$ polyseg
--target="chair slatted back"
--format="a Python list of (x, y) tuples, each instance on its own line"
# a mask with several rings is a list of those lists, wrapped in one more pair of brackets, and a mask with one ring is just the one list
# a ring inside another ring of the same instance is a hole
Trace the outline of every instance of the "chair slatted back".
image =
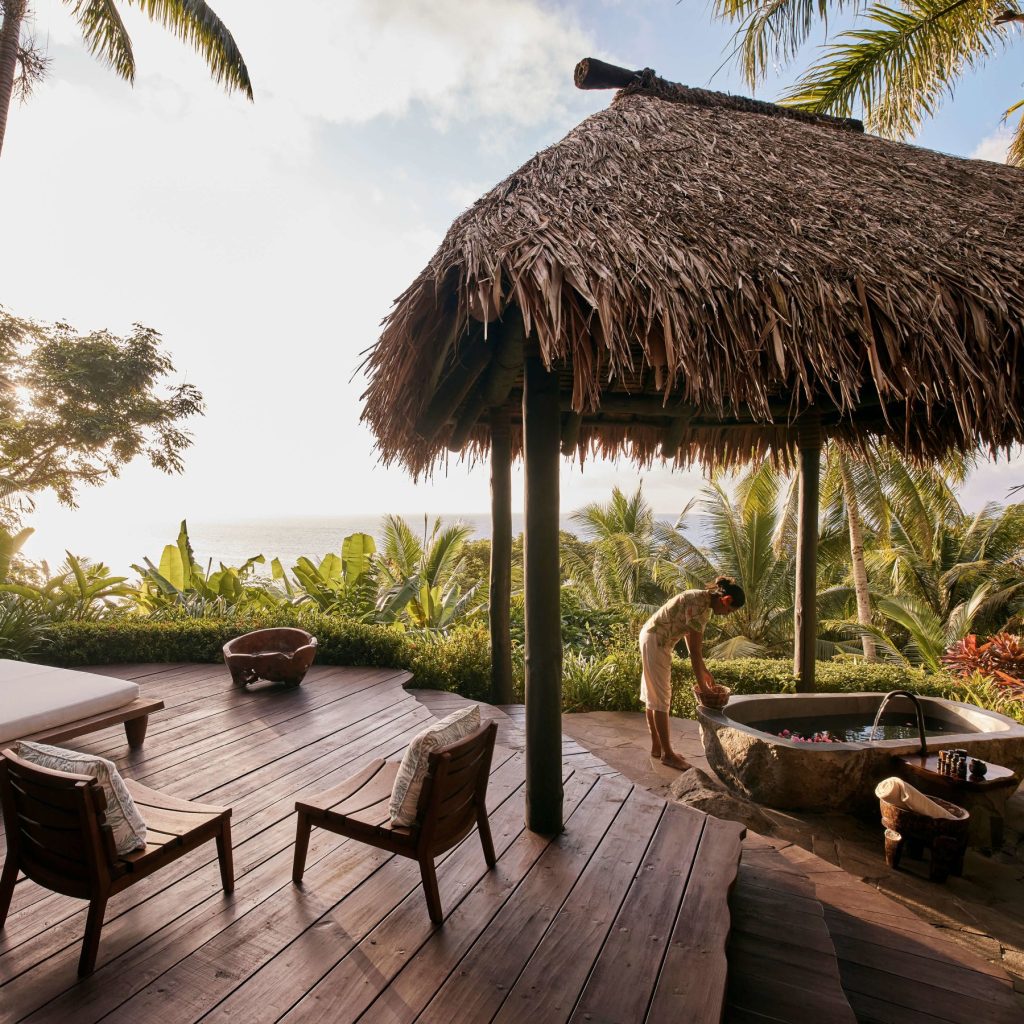
[(431, 753), (428, 762), (428, 769), (420, 799), (418, 820), (421, 828), (421, 841), (431, 852), (438, 853), (448, 849), (463, 838), (477, 825), (478, 810), (485, 810), (486, 793), (497, 727), (493, 721), (483, 725), (473, 734)]
[(116, 857), (112, 832), (105, 818), (106, 797), (97, 781), (89, 776), (60, 772), (29, 763), (5, 748), (0, 755), (0, 798), (9, 848), (22, 872), (40, 885), (69, 896), (88, 898), (102, 879), (109, 879)]

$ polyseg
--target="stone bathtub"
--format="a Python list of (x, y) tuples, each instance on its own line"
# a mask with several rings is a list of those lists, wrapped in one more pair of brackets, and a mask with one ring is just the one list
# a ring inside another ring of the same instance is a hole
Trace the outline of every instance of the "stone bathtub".
[[(820, 743), (781, 738), (779, 724), (809, 736), (828, 722), (871, 723), (884, 695), (879, 693), (840, 693), (836, 694), (753, 695), (733, 697), (724, 710), (697, 708), (704, 750), (713, 770), (729, 787), (760, 804), (782, 810), (826, 811), (831, 810), (867, 811), (878, 806), (872, 790), (879, 780), (894, 774), (892, 756), (919, 752), (916, 724), (912, 729), (890, 728), (889, 733), (909, 734), (902, 738)], [(920, 697), (926, 720), (926, 739), (929, 752), (948, 747), (966, 748), (970, 756), (1004, 765), (1020, 775), (1024, 773), (1024, 727), (1009, 718), (974, 706), (937, 698)], [(913, 706), (907, 698), (894, 697), (888, 707), (903, 721), (913, 720)], [(888, 709), (883, 722), (891, 721)]]

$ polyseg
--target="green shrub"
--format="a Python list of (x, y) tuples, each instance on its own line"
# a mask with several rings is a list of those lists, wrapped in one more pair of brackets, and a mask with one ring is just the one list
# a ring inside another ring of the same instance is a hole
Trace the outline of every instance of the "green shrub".
[(414, 674), (414, 686), (456, 692), (472, 700), (485, 701), (490, 699), (491, 676), (489, 635), (486, 627), (479, 625), (467, 625), (442, 634), (406, 634), (403, 666)]

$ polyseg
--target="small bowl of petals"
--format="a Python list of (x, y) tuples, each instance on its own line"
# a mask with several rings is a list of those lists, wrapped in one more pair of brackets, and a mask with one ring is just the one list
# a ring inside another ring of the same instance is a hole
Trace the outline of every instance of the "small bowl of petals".
[(731, 687), (715, 683), (712, 687), (706, 689), (694, 688), (693, 692), (699, 704), (705, 708), (717, 710), (723, 709), (727, 704), (731, 696)]

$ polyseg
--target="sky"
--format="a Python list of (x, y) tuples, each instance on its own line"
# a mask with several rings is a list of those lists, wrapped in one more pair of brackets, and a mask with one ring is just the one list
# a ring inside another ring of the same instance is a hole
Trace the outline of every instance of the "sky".
[[(672, 0), (293, 0), (284, 8), (267, 0), (210, 0), (245, 55), (256, 102), (222, 92), (196, 54), (126, 4), (119, 5), (134, 42), (138, 74), (132, 88), (87, 54), (66, 3), (34, 0), (34, 33), (52, 57), (52, 75), (26, 105), (12, 108), (0, 168), (0, 187), (7, 198), (0, 264), (0, 303), (17, 315), (124, 333), (137, 321), (159, 330), (180, 379), (200, 387), (207, 413), (188, 425), (194, 437), (183, 475), (168, 477), (138, 461), (102, 488), (83, 490), (73, 512), (44, 496), (29, 523), (38, 529), (25, 553), (58, 560), (64, 548), (105, 560), (138, 540), (140, 558), (154, 530), (173, 537), (178, 521), (376, 513), (483, 512), (489, 507), (487, 467), (456, 465), (416, 484), (400, 469), (378, 466), (371, 435), (358, 423), (364, 383), (357, 369), (394, 300), (430, 258), (455, 215), (521, 164), (612, 99), (610, 93), (576, 91), (572, 67), (585, 55), (643, 68), (689, 84), (751, 94), (727, 56), (732, 29), (713, 20), (710, 6)], [(1019, 70), (1008, 56), (967, 79), (918, 137), (922, 145), (960, 155), (1002, 160), (1008, 138), (999, 118), (1021, 92)], [(562, 478), (562, 510), (607, 498), (613, 485), (633, 490), (639, 477), (631, 465), (587, 462), (585, 474), (566, 462)], [(658, 469), (643, 474), (645, 493), (659, 512), (677, 512), (704, 484), (700, 474)], [(1006, 498), (1009, 487), (1024, 480), (1024, 459), (979, 469), (965, 495), (969, 506)], [(783, 72), (759, 89), (761, 99), (778, 96), (792, 72)], [(513, 501), (522, 508), (521, 476), (516, 476)], [(817, 36), (796, 65), (812, 56)]]

